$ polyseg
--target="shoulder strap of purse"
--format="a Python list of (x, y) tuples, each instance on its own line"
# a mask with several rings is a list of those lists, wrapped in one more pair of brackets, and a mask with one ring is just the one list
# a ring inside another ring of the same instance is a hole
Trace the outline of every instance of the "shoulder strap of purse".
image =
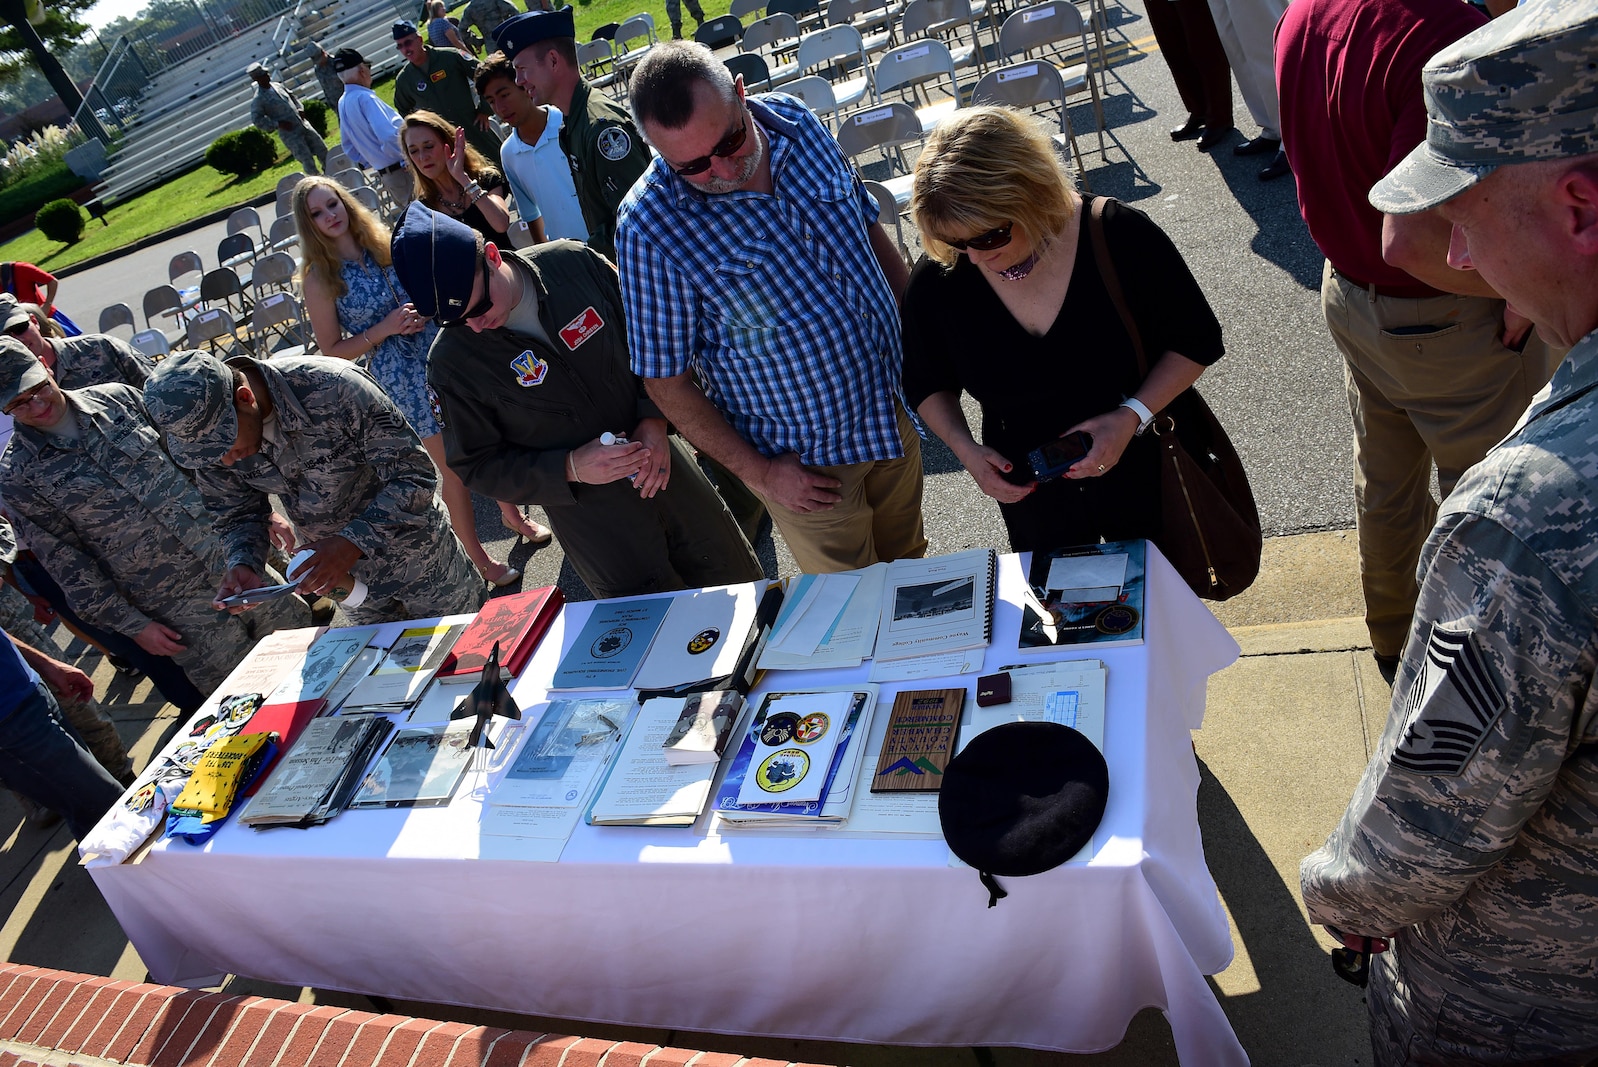
[(0, 262), (0, 292), (13, 293), (13, 262)]
[(1094, 196), (1091, 201), (1089, 220), (1090, 237), (1101, 278), (1131, 340), (1136, 358), (1140, 382), (1148, 377), (1149, 369), (1146, 353), (1137, 324), (1127, 305), (1117, 272), (1110, 255), (1103, 227), (1103, 213), (1111, 197)]

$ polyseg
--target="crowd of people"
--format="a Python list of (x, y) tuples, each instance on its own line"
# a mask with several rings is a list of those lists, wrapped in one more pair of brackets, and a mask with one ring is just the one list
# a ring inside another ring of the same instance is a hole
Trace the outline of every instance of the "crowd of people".
[[(583, 79), (571, 9), (505, 15), (502, 0), (472, 0), (496, 50), (478, 65), (467, 36), (395, 23), (402, 68), (393, 109), (371, 93), (371, 64), (351, 48), (332, 54), (345, 149), (399, 204), (391, 229), (333, 180), (307, 176), (294, 191), (305, 305), (320, 355), (260, 358), (179, 352), (156, 364), (109, 336), (63, 337), (43, 309), (0, 295), (0, 406), (17, 424), (0, 466), (0, 492), (20, 546), (4, 556), (27, 588), (196, 691), (210, 690), (262, 631), (308, 621), (306, 600), (246, 609), (232, 598), (279, 579), (273, 552), (310, 552), (292, 580), (362, 622), (469, 612), (518, 575), (477, 540), (470, 493), (498, 500), (505, 525), (537, 542), (551, 536), (519, 510), (541, 505), (570, 562), (597, 597), (760, 579), (751, 533), (766, 513), (803, 571), (818, 574), (923, 554), (921, 426), (943, 439), (1002, 514), (1012, 550), (1161, 535), (1156, 418), (1224, 354), (1221, 323), (1170, 237), (1136, 208), (1079, 194), (1045, 130), (1009, 108), (965, 107), (932, 131), (915, 165), (910, 208), (927, 255), (912, 271), (878, 221), (879, 207), (825, 125), (793, 96), (753, 93), (704, 45), (661, 42), (633, 70), (625, 110)], [(1228, 61), (1261, 132), (1233, 150), (1270, 157), (1264, 180), (1295, 172), (1303, 219), (1326, 258), (1321, 305), (1344, 368), (1354, 433), (1361, 574), (1373, 652), (1395, 686), (1391, 720), (1341, 826), (1302, 867), (1307, 908), (1369, 966), (1377, 1063), (1584, 1063), (1598, 1052), (1598, 701), (1598, 597), (1591, 572), (1594, 380), (1598, 359), (1598, 13), (1580, 0), (1535, 0), (1492, 21), (1458, 0), (1298, 0), (1260, 15), (1226, 0), (1180, 0), (1153, 22), (1190, 116), (1171, 136), (1211, 151), (1233, 131)], [(82, 750), (55, 699), (82, 696), (83, 678), (21, 639), (0, 670), (27, 682), (0, 723), (0, 780), (62, 813), (78, 834), (125, 769), (125, 753)], [(257, 119), (298, 138), (292, 119), (263, 69)], [(1081, 446), (1058, 476), (1031, 467), (1033, 450), (1068, 437)], [(1117, 275), (1149, 359), (1145, 375), (1106, 282)], [(980, 435), (966, 423), (963, 393), (981, 407)], [(1445, 500), (1440, 510), (1428, 487), (1434, 462)]]

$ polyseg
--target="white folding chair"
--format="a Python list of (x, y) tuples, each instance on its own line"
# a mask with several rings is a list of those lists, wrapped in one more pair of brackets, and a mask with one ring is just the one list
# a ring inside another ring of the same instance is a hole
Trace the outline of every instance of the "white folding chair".
[(265, 291), (292, 291), (294, 276), (297, 268), (294, 258), (286, 252), (276, 252), (260, 259), (255, 266), (252, 276), (252, 287), (259, 303)]
[(767, 0), (733, 0), (728, 13), (742, 20), (751, 15), (763, 15)]
[[(1059, 68), (1066, 95), (1072, 95), (1085, 89), (1091, 93), (1101, 156), (1105, 158), (1105, 126), (1099, 84), (1093, 77), (1086, 35), (1086, 28), (1081, 12), (1071, 0), (1047, 0), (1036, 5), (1018, 10), (1005, 19), (1000, 29), (998, 50), (1001, 60), (1007, 61), (1017, 57), (1030, 59), (1034, 50), (1044, 53), (1044, 59)], [(1057, 60), (1080, 54), (1081, 62), (1063, 65)], [(1063, 49), (1059, 47), (1062, 43), (1076, 47)]]
[(97, 331), (102, 334), (110, 333), (116, 326), (127, 325), (131, 331), (136, 332), (136, 323), (132, 309), (126, 303), (117, 303), (103, 309), (99, 316)]
[[(915, 110), (925, 132), (929, 132), (960, 106), (961, 96), (955, 66), (947, 46), (937, 39), (924, 39), (892, 48), (882, 56), (875, 68), (875, 85), (879, 101), (889, 91), (909, 92), (912, 101), (924, 96), (928, 102)], [(950, 99), (934, 102), (927, 91), (927, 84), (946, 78)]]
[(995, 69), (984, 76), (972, 90), (971, 105), (990, 104), (1026, 109), (1058, 105), (1061, 131), (1052, 138), (1067, 163), (1073, 163), (1084, 190), (1091, 192), (1070, 121), (1066, 98), (1069, 92), (1085, 91), (1088, 87), (1085, 67), (1078, 65), (1075, 89), (1068, 89), (1063, 82), (1059, 68), (1045, 61), (1036, 60)]
[(903, 207), (910, 199), (912, 178), (902, 152), (902, 145), (921, 142), (926, 134), (920, 119), (911, 105), (898, 101), (891, 101), (855, 111), (841, 117), (835, 136), (846, 155), (853, 158), (874, 150), (879, 152), (897, 174), (880, 183), (891, 192), (896, 205)]
[(286, 175), (280, 178), (276, 186), (276, 192), (280, 194), (287, 192), (291, 192), (298, 183), (306, 177), (305, 173), (296, 171)]
[(625, 81), (632, 69), (658, 41), (652, 16), (647, 13), (640, 13), (621, 22), (616, 32), (613, 43), (617, 51), (613, 60), (615, 71)]
[(235, 323), (231, 315), (224, 309), (216, 308), (202, 311), (190, 318), (186, 326), (186, 347), (193, 349), (203, 346), (215, 353), (225, 356), (236, 354), (240, 344)]
[(756, 20), (746, 28), (738, 46), (741, 53), (759, 55), (767, 64), (769, 81), (773, 86), (791, 81), (800, 74), (797, 62), (781, 59), (783, 54), (796, 46), (800, 33), (798, 24), (792, 15), (779, 13)]
[(577, 44), (577, 60), (584, 77), (592, 86), (604, 89), (611, 86), (617, 82), (618, 76), (614, 68), (614, 50), (610, 41), (604, 37)]
[[(801, 75), (817, 72), (831, 81), (836, 107), (849, 108), (865, 99), (872, 90), (870, 71), (861, 32), (852, 25), (833, 26), (805, 35), (800, 42), (796, 59)], [(854, 72), (835, 79), (831, 72), (840, 70)]]
[(274, 220), (269, 231), (269, 247), (275, 252), (283, 251), (298, 244), (299, 239), (293, 215), (284, 215)]
[[(985, 70), (985, 57), (977, 30), (978, 17), (970, 0), (910, 0), (904, 11), (900, 24), (901, 41), (906, 44), (922, 38), (942, 40), (945, 33), (950, 33), (954, 41), (943, 41), (949, 48), (952, 61), (957, 69), (976, 64), (979, 70)], [(959, 44), (958, 33), (963, 25), (969, 34), (969, 43)]]
[[(307, 352), (315, 349), (313, 336), (303, 317), (299, 303), (290, 292), (275, 292), (261, 298), (255, 306), (251, 321), (252, 344), (256, 352), (263, 356), (272, 356), (281, 345), (302, 346)], [(278, 342), (277, 347), (272, 343), (275, 336)]]
[(129, 342), (132, 347), (153, 359), (158, 360), (171, 352), (170, 345), (162, 330), (148, 329), (134, 334)]
[(226, 226), (226, 235), (230, 236), (251, 229), (255, 231), (254, 240), (258, 243), (264, 242), (266, 234), (260, 215), (255, 208), (246, 206), (234, 210), (229, 216)]
[(352, 198), (372, 212), (382, 217), (383, 212), (378, 192), (369, 186), (363, 185), (350, 191)]
[(801, 99), (830, 129), (838, 107), (831, 82), (818, 75), (806, 75), (784, 85), (784, 92)]
[(899, 205), (893, 192), (883, 183), (871, 180), (863, 180), (862, 184), (877, 202), (879, 210), (878, 222), (886, 226), (892, 226), (900, 252), (907, 262), (911, 259), (911, 253), (905, 239)]
[(830, 0), (826, 10), (827, 26), (852, 25), (861, 32), (865, 50), (868, 54), (882, 51), (896, 43), (892, 21), (886, 9), (874, 0)]

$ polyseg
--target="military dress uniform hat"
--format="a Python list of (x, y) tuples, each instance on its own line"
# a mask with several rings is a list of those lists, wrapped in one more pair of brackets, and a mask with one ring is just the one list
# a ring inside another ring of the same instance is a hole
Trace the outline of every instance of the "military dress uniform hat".
[(1497, 18), (1435, 54), (1423, 69), (1422, 79), (1428, 114), (1427, 138), (1369, 192), (1369, 203), (1387, 214), (1410, 214), (1430, 209), (1464, 192), (1499, 166), (1581, 156), (1598, 152), (1598, 6), (1590, 0), (1535, 0)]
[(948, 763), (937, 795), (940, 823), (949, 849), (977, 871), (990, 894), (989, 906), (1007, 894), (993, 876), (1023, 876), (1041, 873), (1067, 861), (1090, 841), (1104, 814), (1109, 790), (1107, 763), (1092, 742), (1076, 730), (1051, 722), (1011, 722), (979, 733)]
[(151, 419), (165, 436), (170, 454), (179, 465), (192, 470), (215, 465), (232, 448), (239, 430), (235, 406), (233, 371), (213, 355), (196, 351), (175, 352), (157, 364), (144, 385), (144, 402)]
[(7, 293), (0, 293), (0, 321), (0, 331), (8, 331), (14, 327), (26, 323), (31, 316), (28, 310), (17, 299), (14, 295)]
[(575, 38), (575, 24), (573, 7), (567, 5), (559, 10), (532, 12), (517, 15), (503, 21), (493, 31), (492, 35), (498, 49), (504, 53), (507, 59), (513, 59), (519, 51), (537, 42), (548, 39)]
[(399, 281), (420, 314), (446, 323), (460, 319), (469, 306), (477, 271), (478, 248), (476, 231), (454, 218), (432, 210), (419, 201), (412, 201), (401, 221), (391, 234), (391, 261)]
[(408, 20), (400, 20), (393, 23), (391, 29), (394, 41), (398, 41), (406, 37), (418, 35), (418, 29), (415, 23)]
[(355, 69), (364, 64), (366, 60), (358, 50), (351, 48), (343, 48), (334, 53), (332, 61), (335, 72), (342, 72)]
[(31, 351), (18, 340), (5, 336), (0, 338), (0, 409), (9, 405), (21, 395), (49, 380), (49, 372)]

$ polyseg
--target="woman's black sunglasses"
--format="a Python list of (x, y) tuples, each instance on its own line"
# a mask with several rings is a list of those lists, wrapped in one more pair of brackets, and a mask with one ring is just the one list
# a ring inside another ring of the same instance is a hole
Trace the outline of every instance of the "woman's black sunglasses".
[(989, 251), (1004, 247), (1010, 243), (1012, 236), (1013, 222), (1006, 222), (1000, 226), (965, 240), (951, 240), (946, 242), (950, 247), (963, 252), (968, 250)]

